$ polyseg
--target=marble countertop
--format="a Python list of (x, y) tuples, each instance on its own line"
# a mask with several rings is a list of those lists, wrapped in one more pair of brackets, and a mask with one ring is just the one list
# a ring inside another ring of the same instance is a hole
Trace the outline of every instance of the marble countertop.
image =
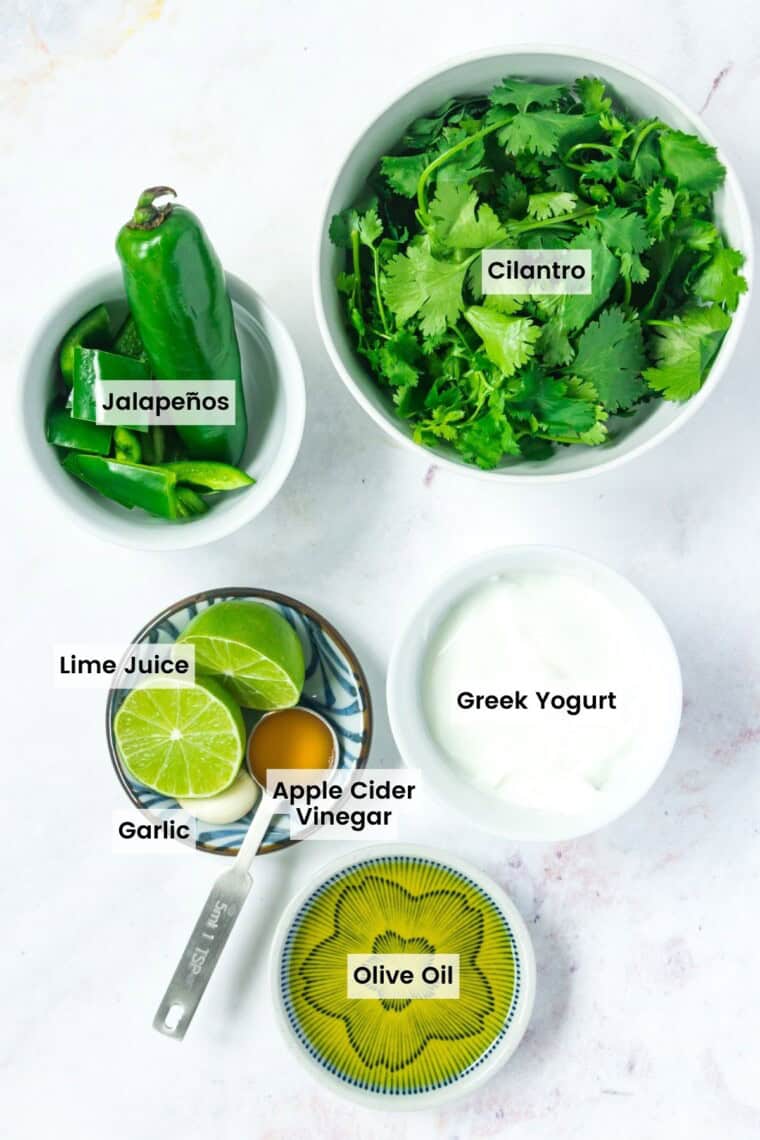
[[(0, 333), (6, 424), (16, 417), (18, 363), (40, 313), (81, 275), (109, 260), (115, 229), (141, 186), (169, 180), (207, 220), (226, 267), (253, 283), (288, 324), (304, 360), (310, 405), (303, 448), (283, 492), (254, 524), (194, 554), (121, 551), (79, 532), (28, 479), (18, 440), (7, 430), (2, 451), (5, 483), (3, 778), (0, 805), (3, 839), (0, 1054), (3, 1132), (14, 1140), (152, 1137), (362, 1140), (586, 1140), (760, 1135), (758, 916), (760, 881), (760, 703), (756, 630), (760, 619), (756, 323), (750, 319), (730, 372), (710, 402), (675, 438), (633, 464), (581, 483), (513, 490), (456, 478), (392, 444), (355, 404), (331, 368), (319, 338), (310, 297), (310, 265), (321, 203), (335, 166), (362, 125), (419, 73), (459, 53), (503, 42), (569, 43), (621, 57), (660, 79), (702, 112), (736, 166), (752, 203), (759, 190), (760, 16), (745, 0), (641, 1), (625, 9), (588, 0), (534, 4), (480, 0), (472, 15), (456, 0), (360, 2), (149, 0), (8, 0), (0, 6), (3, 280)], [(382, 694), (389, 652), (406, 616), (449, 565), (467, 553), (520, 541), (565, 544), (608, 562), (644, 590), (666, 620), (682, 658), (687, 708), (677, 749), (657, 786), (629, 816), (590, 838), (557, 846), (509, 844), (468, 829), (437, 804), (419, 818), (410, 839), (458, 852), (505, 886), (530, 924), (540, 972), (537, 1005), (529, 1033), (514, 1059), (480, 1093), (443, 1110), (388, 1115), (356, 1108), (324, 1091), (292, 1060), (273, 1023), (266, 966), (269, 926), (280, 905), (338, 845), (304, 845), (256, 863), (254, 890), (187, 1040), (179, 1047), (150, 1030), (153, 1011), (219, 863), (209, 857), (118, 856), (111, 854), (110, 811), (123, 805), (105, 750), (100, 693), (56, 691), (49, 678), (53, 642), (127, 641), (151, 614), (196, 589), (233, 584), (264, 585), (311, 601), (347, 634), (367, 668), (377, 712), (376, 760), (394, 761)]]

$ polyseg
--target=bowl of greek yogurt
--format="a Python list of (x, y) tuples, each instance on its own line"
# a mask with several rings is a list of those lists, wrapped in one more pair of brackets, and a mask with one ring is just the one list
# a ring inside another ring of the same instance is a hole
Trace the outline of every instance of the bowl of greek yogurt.
[(626, 579), (603, 564), (569, 550), (537, 545), (494, 550), (468, 561), (438, 585), (410, 619), (392, 654), (386, 690), (393, 737), (406, 763), (420, 771), (427, 786), (478, 826), (514, 840), (560, 841), (595, 831), (633, 807), (655, 783), (674, 747), (682, 712), (682, 683), (677, 655), (667, 628), (648, 600)]

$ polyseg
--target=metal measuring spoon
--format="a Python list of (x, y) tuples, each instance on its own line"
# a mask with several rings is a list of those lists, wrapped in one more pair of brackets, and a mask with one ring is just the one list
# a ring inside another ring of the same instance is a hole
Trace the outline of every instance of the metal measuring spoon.
[[(230, 869), (222, 873), (214, 883), (153, 1020), (153, 1027), (159, 1032), (176, 1040), (183, 1039), (252, 885), (250, 867), (274, 815), (283, 809), (280, 801), (274, 799), (258, 781), (249, 764), (250, 775), (261, 791), (252, 821)], [(339, 751), (337, 738), (333, 728), (325, 718), (309, 709), (303, 710), (322, 721), (329, 730), (333, 741), (332, 763), (326, 773), (333, 772), (337, 766)], [(264, 720), (282, 710), (275, 710), (260, 719), (251, 736), (251, 742), (259, 726)]]

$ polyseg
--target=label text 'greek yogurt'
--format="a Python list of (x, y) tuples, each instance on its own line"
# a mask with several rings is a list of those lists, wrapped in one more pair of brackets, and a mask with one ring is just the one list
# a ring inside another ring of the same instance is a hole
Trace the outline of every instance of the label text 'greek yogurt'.
[(458, 693), (456, 700), (458, 708), (465, 710), (528, 710), (532, 708), (544, 711), (561, 711), (573, 717), (587, 711), (618, 710), (617, 695), (613, 690), (606, 693), (561, 693), (548, 691), (536, 691), (531, 693), (517, 689), (510, 694), (476, 693), (466, 690)]
[(484, 294), (511, 295), (590, 294), (592, 290), (592, 250), (548, 249), (490, 249), (483, 251), (481, 258), (481, 287)]

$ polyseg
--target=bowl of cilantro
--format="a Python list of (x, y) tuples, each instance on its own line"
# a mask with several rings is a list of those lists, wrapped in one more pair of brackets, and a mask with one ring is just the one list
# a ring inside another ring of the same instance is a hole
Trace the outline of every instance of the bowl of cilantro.
[[(699, 409), (725, 373), (747, 311), (753, 237), (746, 202), (738, 180), (701, 119), (661, 85), (625, 65), (586, 53), (525, 47), (464, 59), (418, 82), (375, 119), (352, 148), (330, 190), (322, 225), (315, 272), (316, 310), (325, 345), (341, 378), (367, 413), (394, 438), (450, 469), (513, 482), (564, 480), (590, 475), (623, 463), (669, 437)], [(500, 295), (482, 292), (481, 259), (485, 250), (591, 251), (590, 293)]]

